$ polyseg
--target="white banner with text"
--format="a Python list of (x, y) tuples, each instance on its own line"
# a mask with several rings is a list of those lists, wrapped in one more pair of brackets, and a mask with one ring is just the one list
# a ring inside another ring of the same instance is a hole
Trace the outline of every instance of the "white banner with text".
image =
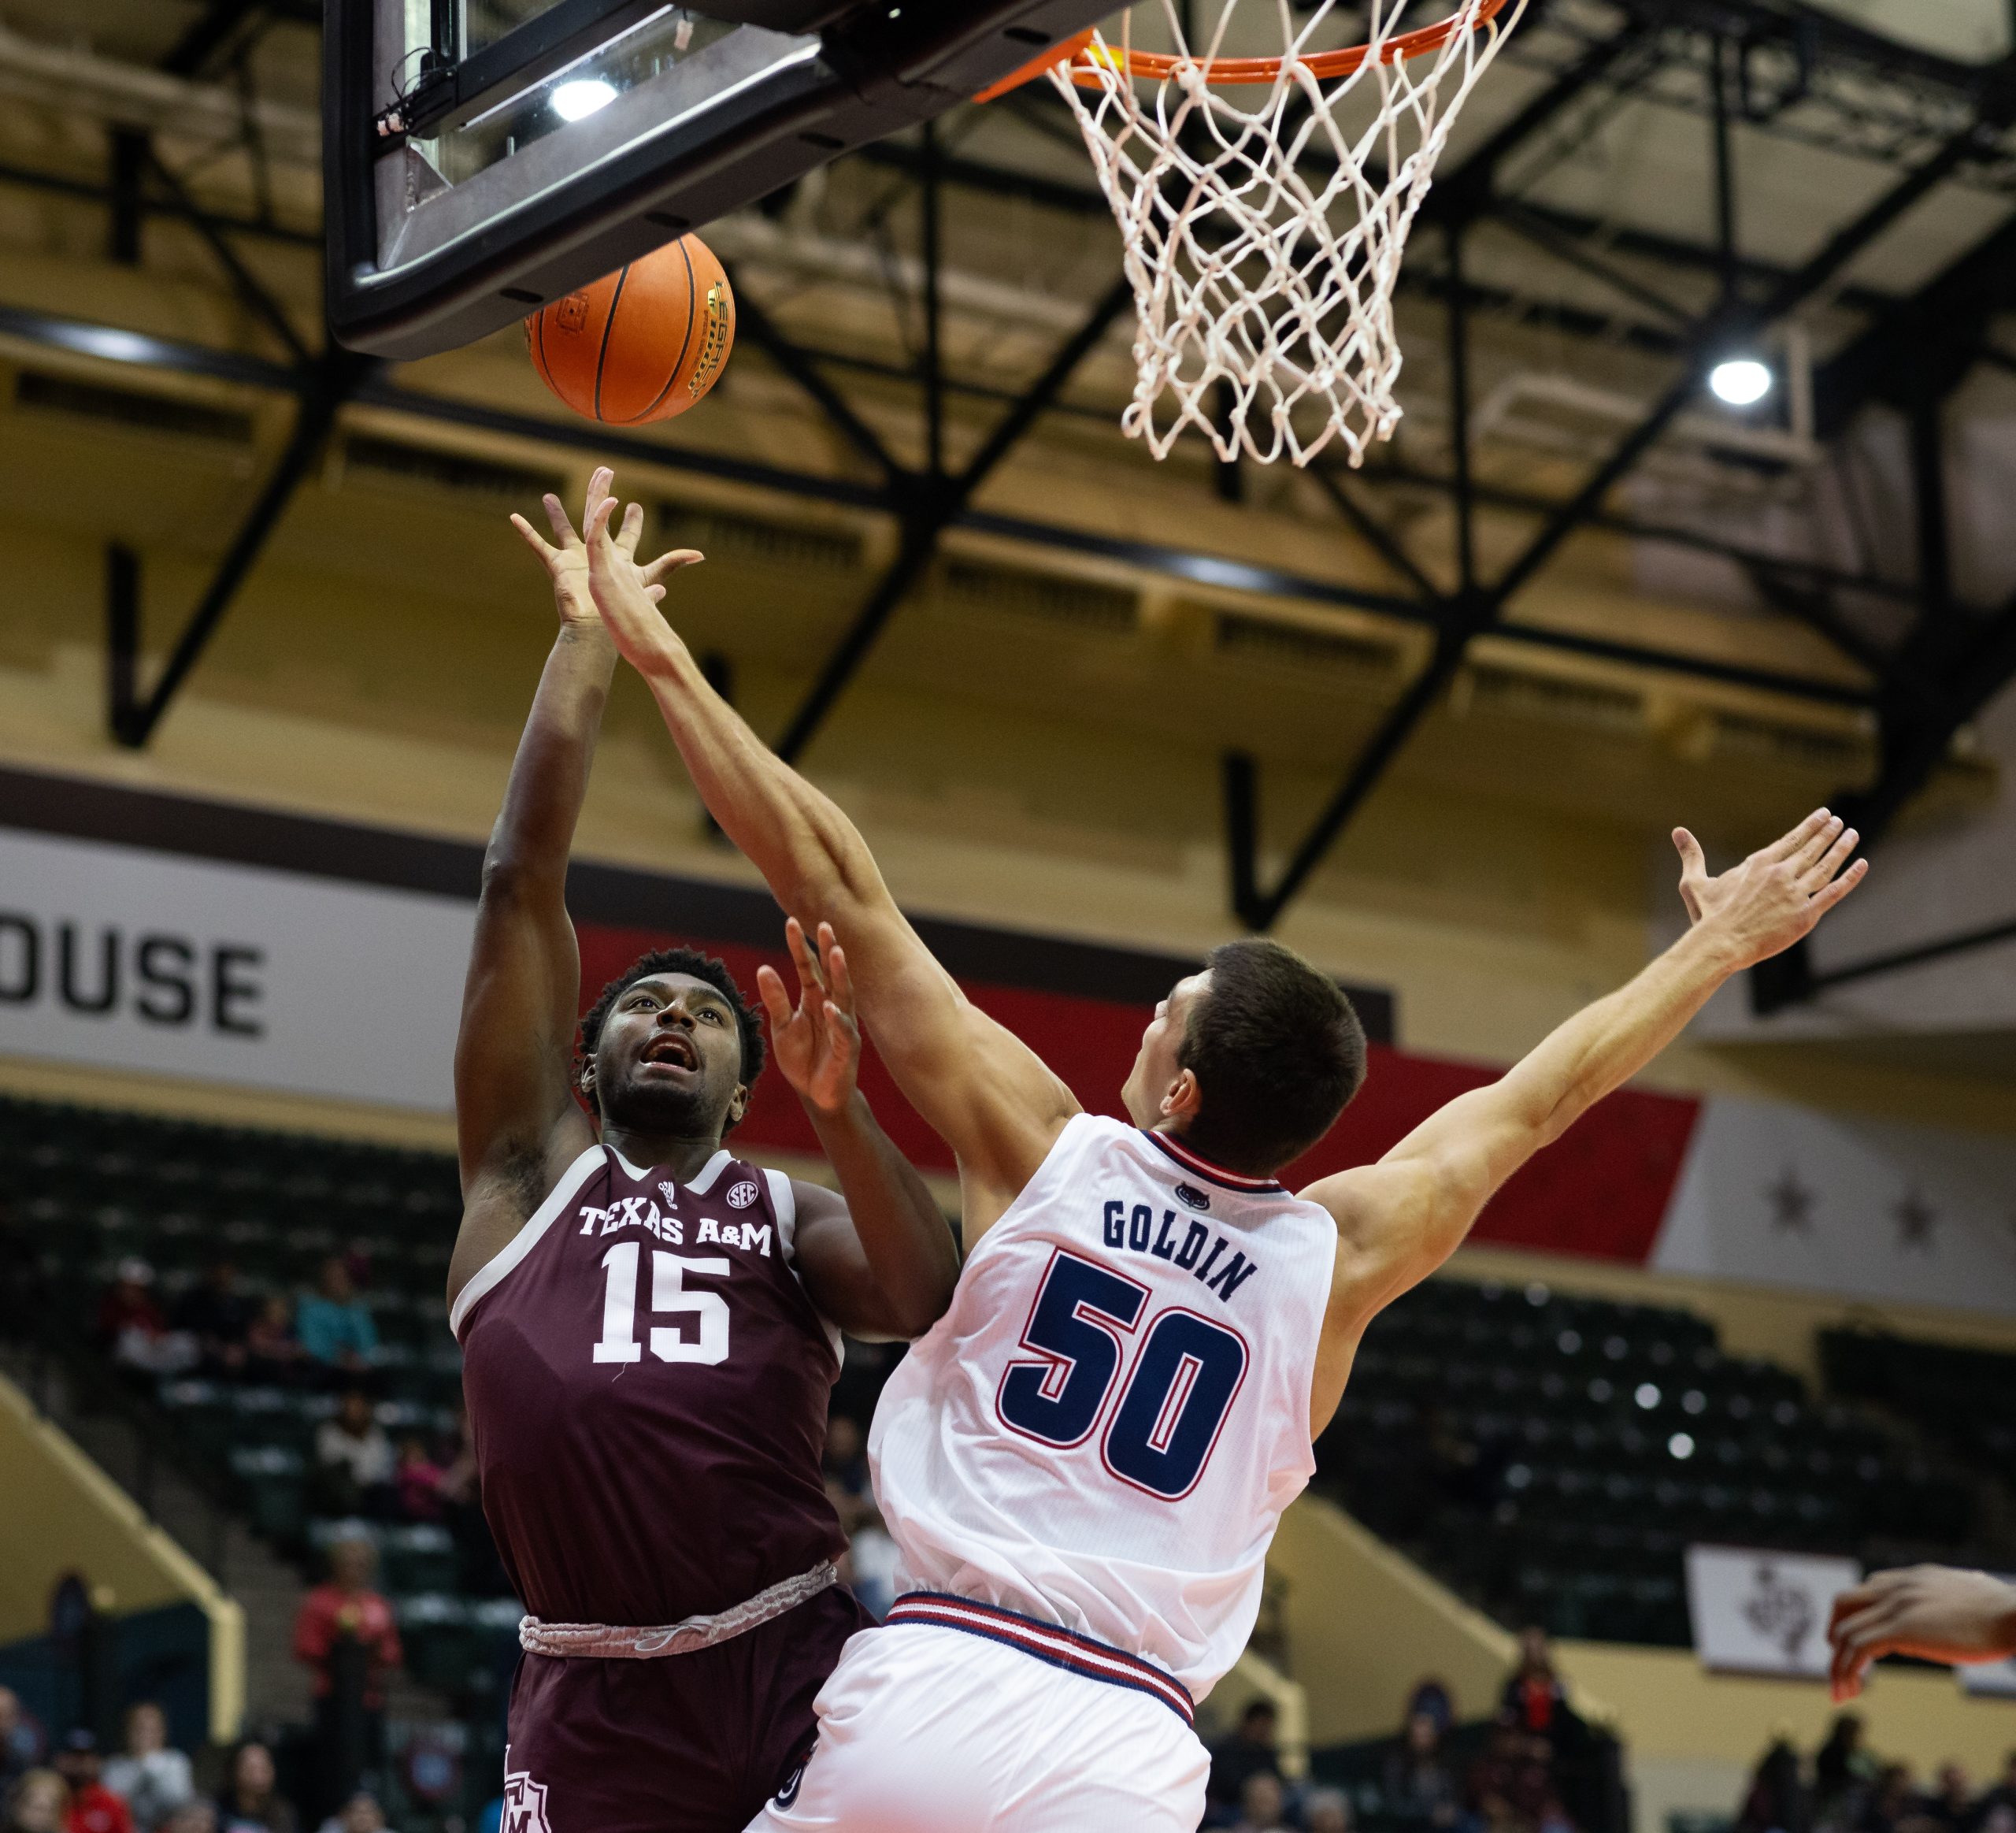
[(452, 1107), (452, 1052), (475, 913), (472, 904), (451, 897), (358, 885), (266, 868), (187, 859), (141, 848), (0, 830), (0, 1053), (439, 1111)]

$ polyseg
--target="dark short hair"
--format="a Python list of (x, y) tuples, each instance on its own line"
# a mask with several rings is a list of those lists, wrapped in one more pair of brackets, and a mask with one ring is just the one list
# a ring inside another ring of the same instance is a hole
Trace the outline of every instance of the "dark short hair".
[(1202, 1097), (1199, 1109), (1184, 1131), (1185, 1141), (1208, 1160), (1247, 1175), (1269, 1176), (1319, 1141), (1361, 1085), (1366, 1073), (1366, 1041), (1362, 1026), (1348, 1000), (1335, 981), (1288, 948), (1267, 938), (1251, 937), (1221, 945), (1208, 956), (1209, 987), (1191, 1008), (1177, 1061), (1195, 1074)]
[(729, 970), (722, 960), (690, 948), (680, 947), (647, 952), (606, 985), (580, 1022), (578, 1055), (584, 1065), (595, 1054), (609, 1012), (624, 992), (639, 981), (661, 974), (680, 974), (705, 982), (720, 993), (735, 1014), (740, 1045), (740, 1081), (752, 1089), (765, 1062), (765, 1045), (757, 1015), (744, 1000)]

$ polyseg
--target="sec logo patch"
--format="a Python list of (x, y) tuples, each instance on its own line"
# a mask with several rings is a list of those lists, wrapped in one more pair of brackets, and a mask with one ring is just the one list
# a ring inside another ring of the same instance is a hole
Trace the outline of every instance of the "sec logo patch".
[(738, 1210), (746, 1209), (757, 1200), (758, 1192), (757, 1185), (752, 1181), (744, 1180), (732, 1186), (726, 1193), (726, 1200), (731, 1208)]

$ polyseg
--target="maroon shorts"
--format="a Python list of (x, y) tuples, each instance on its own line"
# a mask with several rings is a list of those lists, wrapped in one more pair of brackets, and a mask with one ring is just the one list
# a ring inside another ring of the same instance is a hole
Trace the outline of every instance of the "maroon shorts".
[(873, 1621), (847, 1590), (835, 1585), (769, 1622), (709, 1649), (649, 1660), (523, 1656), (510, 1698), (504, 1826), (531, 1833), (739, 1833), (804, 1758), (815, 1740), (814, 1698), (837, 1662), (844, 1642)]

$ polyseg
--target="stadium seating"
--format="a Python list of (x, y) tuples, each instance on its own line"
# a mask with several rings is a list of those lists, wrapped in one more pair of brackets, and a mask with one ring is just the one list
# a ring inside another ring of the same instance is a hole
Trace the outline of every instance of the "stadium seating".
[(1846, 1553), (1886, 1563), (1916, 1557), (1985, 1559), (1980, 1482), (1963, 1466), (1843, 1397), (1814, 1402), (1788, 1370), (1721, 1352), (1711, 1325), (1687, 1312), (1556, 1293), (1541, 1284), (1510, 1286), (1441, 1278), (1418, 1289), (1381, 1315), (1367, 1331), (1340, 1416), (1317, 1445), (1319, 1482), (1354, 1513), (1504, 1623), (1538, 1622), (1555, 1634), (1681, 1646), (1689, 1642), (1681, 1554), (1691, 1541)]
[[(1317, 1447), (1318, 1483), (1371, 1527), (1505, 1623), (1538, 1621), (1558, 1634), (1677, 1645), (1688, 1641), (1681, 1555), (1690, 1540), (1997, 1562), (1982, 1538), (1981, 1488), (1962, 1459), (2007, 1463), (2016, 1433), (2016, 1359), (1862, 1338), (1829, 1345), (1836, 1396), (1816, 1402), (1785, 1369), (1722, 1353), (1711, 1325), (1684, 1311), (1443, 1278), (1403, 1298), (1369, 1328), (1342, 1411)], [(220, 1255), (232, 1258), (252, 1293), (295, 1291), (336, 1250), (368, 1263), (367, 1294), (383, 1339), (373, 1379), (387, 1431), (450, 1436), (459, 1397), (459, 1354), (446, 1326), (441, 1292), (460, 1204), (452, 1161), (437, 1155), (17, 1100), (0, 1100), (0, 1175), (14, 1282), (35, 1282), (34, 1312), (86, 1341), (99, 1297), (122, 1257), (146, 1257), (170, 1301)], [(223, 1472), (255, 1526), (308, 1565), (333, 1530), (309, 1515), (313, 1435), (334, 1401), (314, 1390), (182, 1378), (161, 1381), (156, 1395), (165, 1427), (183, 1449)], [(501, 1659), (516, 1605), (470, 1583), (439, 1529), (379, 1527), (385, 1589), (398, 1600), (417, 1671), (460, 1691)], [(843, 1404), (865, 1417), (890, 1359), (850, 1358)], [(1945, 1453), (1907, 1434), (1895, 1415), (1946, 1437)]]

